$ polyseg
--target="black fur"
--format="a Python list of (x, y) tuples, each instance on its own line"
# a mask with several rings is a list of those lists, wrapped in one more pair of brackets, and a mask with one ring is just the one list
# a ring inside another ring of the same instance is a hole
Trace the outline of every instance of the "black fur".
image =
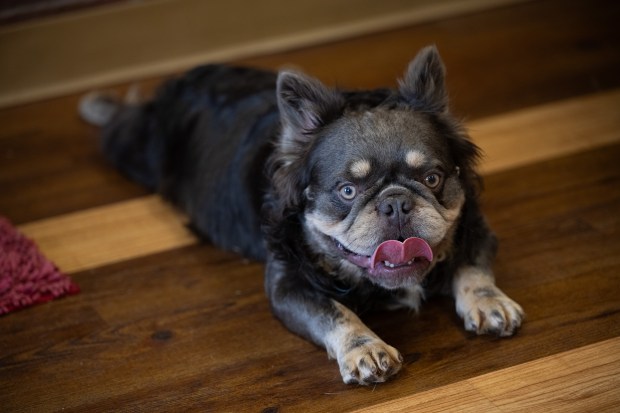
[(279, 130), (279, 121), (275, 91), (276, 74), (250, 69), (211, 65), (194, 69), (182, 77), (165, 83), (155, 99), (141, 106), (123, 108), (103, 130), (102, 148), (106, 156), (121, 172), (163, 195), (189, 214), (191, 225), (202, 238), (222, 247), (256, 259), (265, 259), (266, 255), (261, 231), (260, 214), (263, 195), (268, 186), (264, 168)]
[[(382, 381), (401, 367), (397, 356), (383, 376), (357, 377), (341, 353), (377, 344), (370, 331), (357, 336), (348, 329), (358, 325), (339, 303), (358, 313), (397, 302), (407, 295), (407, 288), (387, 288), (369, 277), (357, 276), (346, 261), (327, 251), (326, 239), (315, 240), (308, 233), (308, 211), (347, 216), (353, 211), (329, 186), (343, 167), (338, 160), (355, 159), (359, 152), (369, 153), (375, 180), (382, 183), (369, 198), (371, 203), (384, 186), (393, 183), (432, 204), (449, 208), (462, 193), (464, 197), (458, 219), (444, 240), (434, 247), (446, 253), (447, 259), (436, 262), (420, 283), (428, 295), (435, 293), (451, 293), (452, 277), (461, 267), (474, 266), (489, 271), (496, 247), (496, 240), (488, 228), (478, 206), (479, 178), (474, 169), (480, 152), (470, 141), (461, 125), (449, 114), (442, 61), (433, 47), (422, 51), (411, 64), (398, 90), (339, 91), (328, 88), (316, 80), (295, 72), (274, 73), (253, 69), (214, 65), (200, 67), (164, 84), (154, 99), (141, 105), (122, 107), (103, 130), (102, 148), (107, 158), (127, 176), (160, 193), (188, 214), (192, 227), (203, 238), (223, 248), (266, 262), (265, 287), (275, 313), (289, 329), (323, 346), (338, 359), (344, 380), (357, 382)], [(441, 188), (431, 192), (396, 163), (397, 159), (404, 156), (404, 142), (378, 142), (337, 131), (341, 122), (370, 113), (397, 113), (421, 124), (419, 133), (433, 137), (417, 142), (442, 169), (452, 188)], [(337, 348), (331, 334), (350, 334), (347, 349)], [(369, 360), (358, 361), (358, 369), (365, 370)], [(379, 353), (383, 359), (390, 351), (384, 348)], [(417, 234), (406, 228), (407, 237)]]

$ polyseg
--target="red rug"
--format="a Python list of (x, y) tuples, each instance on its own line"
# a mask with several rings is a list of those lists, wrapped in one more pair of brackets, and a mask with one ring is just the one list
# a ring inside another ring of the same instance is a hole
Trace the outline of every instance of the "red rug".
[(0, 216), (0, 315), (33, 305), (45, 302), (69, 294), (79, 293), (79, 287), (67, 276), (61, 273), (55, 265), (41, 254), (34, 242), (18, 232), (6, 218)]

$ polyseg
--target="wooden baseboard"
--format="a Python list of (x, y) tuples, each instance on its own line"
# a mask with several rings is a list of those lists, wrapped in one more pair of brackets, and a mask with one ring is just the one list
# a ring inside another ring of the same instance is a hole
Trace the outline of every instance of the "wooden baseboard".
[(153, 0), (99, 8), (93, 11), (79, 12), (66, 16), (0, 29), (0, 54), (4, 63), (0, 66), (0, 108), (137, 79), (177, 72), (200, 63), (238, 59), (326, 42), (358, 35), (520, 2), (525, 0), (361, 0), (306, 0), (293, 2), (281, 0), (250, 2), (243, 0)]

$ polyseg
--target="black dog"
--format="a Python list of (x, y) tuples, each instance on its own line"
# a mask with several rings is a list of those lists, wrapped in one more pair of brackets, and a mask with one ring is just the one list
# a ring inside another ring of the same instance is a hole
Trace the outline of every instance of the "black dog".
[(443, 63), (434, 47), (427, 47), (412, 61), (398, 90), (336, 91), (301, 73), (286, 71), (277, 74), (251, 69), (215, 65), (200, 67), (164, 85), (154, 100), (140, 104), (120, 104), (93, 93), (82, 100), (81, 113), (89, 121), (104, 125), (102, 146), (107, 157), (123, 173), (163, 195), (187, 213), (196, 232), (214, 244), (266, 262), (266, 290), (275, 314), (289, 329), (323, 347), (338, 362), (344, 382), (366, 384), (384, 381), (401, 369), (402, 356), (364, 325), (356, 314), (374, 308), (418, 308), (423, 298), (436, 293), (452, 294), (467, 330), (509, 336), (521, 325), (523, 309), (495, 286), (491, 266), (497, 243), (478, 207), (479, 178), (474, 169), (479, 151), (448, 110)]

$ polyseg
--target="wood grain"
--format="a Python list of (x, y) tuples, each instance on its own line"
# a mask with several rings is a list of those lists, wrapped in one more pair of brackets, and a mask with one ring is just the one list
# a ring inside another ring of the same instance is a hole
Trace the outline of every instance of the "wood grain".
[[(437, 43), (448, 70), (448, 83), (453, 111), (469, 121), (620, 87), (620, 34), (616, 16), (620, 16), (620, 2), (605, 0), (578, 1), (544, 0), (443, 20), (272, 55), (261, 56), (234, 62), (273, 69), (292, 64), (330, 84), (348, 88), (392, 87), (419, 48), (431, 43)], [(95, 131), (79, 121), (76, 112), (79, 94), (0, 110), (0, 212), (19, 224), (125, 200), (145, 194), (144, 190), (121, 177), (103, 161), (99, 152)], [(147, 94), (161, 82), (162, 78), (139, 80)], [(122, 92), (128, 85), (121, 85), (117, 89)]]
[[(475, 138), (488, 136), (491, 148), (502, 130), (507, 140), (498, 146), (516, 145), (500, 156), (512, 160), (510, 166), (485, 170), (484, 210), (501, 243), (494, 270), (499, 286), (526, 308), (527, 321), (512, 339), (472, 336), (464, 331), (450, 298), (429, 298), (419, 314), (396, 312), (368, 314), (364, 321), (405, 356), (405, 369), (391, 382), (371, 388), (343, 385), (334, 362), (327, 359), (324, 351), (289, 333), (272, 315), (263, 290), (263, 266), (207, 245), (194, 244), (91, 267), (72, 273), (82, 293), (0, 317), (0, 410), (10, 412), (70, 411), (179, 411), (348, 412), (381, 405), (401, 407), (413, 399), (421, 411), (618, 411), (618, 340), (620, 330), (620, 143), (613, 137), (615, 100), (590, 111), (586, 106), (611, 97), (620, 86), (620, 48), (619, 3), (605, 0), (584, 1), (541, 0), (307, 48), (243, 61), (272, 69), (293, 62), (328, 83), (352, 88), (392, 85), (419, 46), (437, 42), (448, 67), (452, 104), (457, 114), (467, 116)], [(0, 110), (0, 212), (22, 226), (102, 211), (110, 205), (143, 216), (144, 191), (121, 177), (101, 160), (94, 131), (79, 122), (75, 113), (77, 95)], [(579, 136), (575, 150), (531, 151), (534, 137), (553, 143), (547, 128), (556, 124), (563, 143)], [(92, 220), (80, 219), (83, 232), (103, 230), (105, 216), (94, 214)], [(526, 127), (505, 129), (496, 119), (524, 120)], [(139, 228), (126, 220), (118, 223), (144, 243)], [(544, 160), (521, 157), (544, 151)], [(150, 91), (159, 79), (147, 79), (144, 84)], [(562, 112), (536, 112), (542, 108), (560, 108)], [(179, 217), (166, 217), (177, 229)], [(490, 125), (487, 133), (476, 125), (480, 122)], [(525, 136), (529, 144), (519, 144), (519, 136)]]
[[(178, 1), (136, 2), (79, 13), (64, 18), (0, 29), (0, 54), (5, 56), (5, 63), (0, 68), (0, 106), (14, 105), (139, 78), (162, 75), (206, 62), (225, 61), (281, 51), (450, 16), (512, 4), (524, 0), (384, 0), (380, 3), (372, 0), (341, 0), (337, 2), (326, 0), (300, 1), (264, 0), (259, 3), (231, 0), (224, 1), (176, 0)], [(118, 48), (119, 38), (124, 46)], [(48, 70), (39, 70), (42, 65)]]
[(178, 211), (156, 196), (149, 196), (106, 206), (73, 213), (54, 218), (30, 223), (20, 226), (19, 230), (35, 241), (42, 252), (49, 258), (64, 272), (69, 273), (156, 253), (197, 243), (197, 239), (184, 225), (185, 219)]
[(620, 386), (620, 337), (598, 343), (483, 375), (412, 396), (408, 396), (386, 403), (356, 410), (356, 413), (371, 412), (520, 412), (538, 411), (567, 413), (572, 412), (578, 413), (587, 411), (614, 412), (620, 404), (620, 394), (617, 390)]
[[(263, 289), (262, 266), (205, 245), (195, 245), (84, 271), (73, 275), (82, 288), (81, 294), (0, 318), (0, 404), (10, 411), (39, 411), (43, 406), (51, 411), (169, 410), (218, 411), (350, 411), (434, 389), (620, 336), (620, 236), (620, 186), (620, 143), (486, 176), (485, 210), (502, 243), (495, 268), (499, 286), (526, 308), (528, 318), (518, 335), (510, 339), (471, 336), (464, 331), (450, 299), (429, 299), (418, 316), (405, 312), (377, 313), (365, 318), (370, 327), (404, 354), (406, 367), (393, 382), (372, 389), (343, 385), (334, 362), (327, 359), (324, 351), (291, 334), (272, 317)], [(614, 401), (606, 391), (589, 393), (589, 380), (577, 381), (566, 382), (591, 396), (587, 401), (603, 408)], [(552, 393), (540, 393), (535, 405), (559, 406)], [(461, 385), (456, 388), (473, 404), (480, 389)], [(598, 367), (585, 358), (581, 367), (596, 374)], [(557, 383), (563, 383), (563, 366), (557, 373)], [(520, 398), (507, 394), (507, 399), (518, 405)], [(429, 395), (440, 403), (446, 395), (440, 391), (437, 397)]]
[(591, 96), (586, 96), (526, 109), (476, 121), (469, 124), (468, 128), (474, 140), (484, 151), (484, 159), (481, 165), (481, 173), (496, 172), (520, 166), (609, 144), (620, 140), (620, 94), (620, 89)]
[[(36, 240), (41, 250), (64, 271), (69, 273), (184, 246), (198, 242), (183, 226), (183, 218), (169, 205), (154, 195), (28, 223), (19, 227), (26, 235)], [(485, 159), (481, 166), (483, 173), (496, 172), (615, 142), (620, 141), (620, 113), (616, 108), (620, 107), (620, 91), (615, 90), (606, 93), (544, 105), (473, 122), (468, 126), (475, 141), (484, 151)]]

